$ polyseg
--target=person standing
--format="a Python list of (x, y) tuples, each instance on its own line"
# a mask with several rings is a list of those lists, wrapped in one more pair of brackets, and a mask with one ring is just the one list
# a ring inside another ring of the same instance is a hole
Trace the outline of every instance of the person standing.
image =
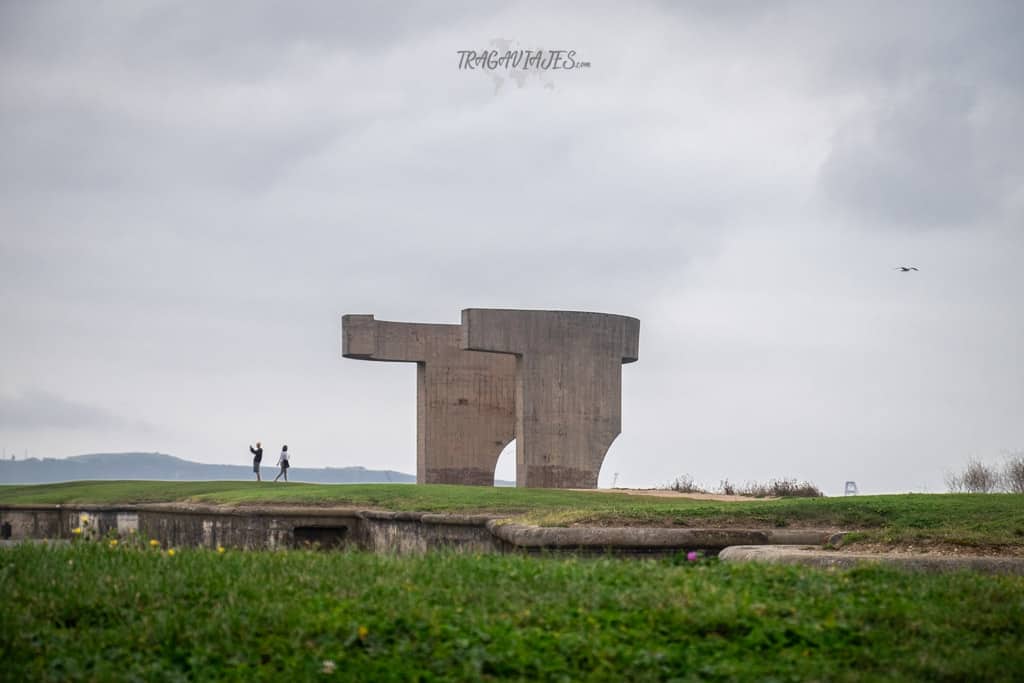
[(275, 476), (274, 483), (283, 475), (284, 477), (284, 481), (287, 482), (287, 471), (290, 466), (290, 458), (287, 445), (283, 445), (281, 453), (277, 464), (281, 469), (277, 476)]
[(263, 455), (263, 450), (260, 442), (257, 442), (255, 448), (250, 444), (250, 451), (253, 455), (253, 470), (256, 476), (256, 481), (261, 481), (260, 468)]

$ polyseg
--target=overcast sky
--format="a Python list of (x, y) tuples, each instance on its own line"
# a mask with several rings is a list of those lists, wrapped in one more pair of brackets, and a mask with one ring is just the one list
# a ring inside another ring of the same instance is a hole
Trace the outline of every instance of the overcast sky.
[[(58, 457), (90, 452), (159, 451), (202, 462), (248, 462), (247, 444), (260, 439), (273, 455), (287, 442), (298, 466), (362, 466), (415, 472), (415, 366), (341, 359), (340, 315), (369, 312), (384, 320), (456, 323), (465, 307), (545, 308), (626, 314), (641, 319), (640, 361), (623, 367), (623, 431), (606, 458), (600, 485), (655, 486), (686, 472), (707, 484), (786, 477), (808, 479), (834, 495), (851, 479), (865, 492), (944, 491), (943, 475), (973, 457), (992, 462), (1024, 447), (1024, 4), (1017, 2), (844, 2), (538, 3), (425, 2), (394, 9), (367, 2), (7, 2), (0, 7), (0, 442), (8, 454)], [(459, 52), (497, 46), (573, 51), (591, 67), (512, 76), (459, 69)], [(498, 474), (514, 479), (514, 459), (504, 457)]]

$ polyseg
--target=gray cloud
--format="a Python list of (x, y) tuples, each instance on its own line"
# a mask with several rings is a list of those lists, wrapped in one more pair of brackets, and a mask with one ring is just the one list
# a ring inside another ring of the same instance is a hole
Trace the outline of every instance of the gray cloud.
[(1020, 3), (992, 2), (974, 8), (958, 3), (910, 3), (843, 10), (852, 27), (827, 48), (814, 73), (816, 86), (860, 102), (837, 128), (830, 151), (821, 168), (820, 187), (828, 200), (864, 225), (888, 228), (937, 229), (1014, 221), (1014, 196), (1021, 191), (1024, 163), (1005, 143), (1015, 135), (1010, 123), (1024, 118), (1024, 46), (1017, 36), (1024, 19)]
[(832, 153), (822, 168), (822, 181), (827, 194), (839, 204), (886, 225), (932, 228), (966, 224), (990, 214), (999, 206), (998, 184), (986, 171), (986, 160), (980, 157), (976, 131), (970, 121), (975, 104), (971, 88), (947, 83), (932, 83), (893, 102), (882, 111), (867, 113), (838, 133)]
[(73, 2), (6, 4), (0, 9), (0, 34), (8, 51), (46, 61), (58, 61), (71, 56), (106, 54), (120, 59), (125, 66), (176, 73), (186, 72), (235, 80), (267, 76), (297, 51), (330, 51), (339, 46), (371, 56), (390, 49), (414, 36), (443, 28), (453, 21), (484, 17), (496, 12), (477, 3), (456, 0), (442, 4), (414, 0), (395, 8), (355, 2), (313, 1), (298, 8), (286, 7), (269, 0), (248, 2), (233, 0), (206, 6), (170, 1), (156, 0), (124, 6), (109, 4), (85, 8)]
[(15, 431), (32, 431), (55, 430), (59, 431), (104, 430), (147, 432), (155, 430), (152, 426), (144, 422), (124, 418), (96, 405), (76, 401), (41, 391), (31, 391), (12, 395), (0, 395), (0, 429)]

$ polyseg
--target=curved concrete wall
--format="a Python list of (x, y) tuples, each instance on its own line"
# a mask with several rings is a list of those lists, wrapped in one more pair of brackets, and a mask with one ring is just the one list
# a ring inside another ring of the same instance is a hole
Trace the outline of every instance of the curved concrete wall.
[(488, 309), (465, 309), (462, 313), (462, 346), (467, 349), (516, 356), (516, 414), (517, 486), (553, 488), (596, 488), (599, 472), (608, 449), (621, 430), (621, 365), (638, 360), (640, 320), (626, 316), (581, 312)]

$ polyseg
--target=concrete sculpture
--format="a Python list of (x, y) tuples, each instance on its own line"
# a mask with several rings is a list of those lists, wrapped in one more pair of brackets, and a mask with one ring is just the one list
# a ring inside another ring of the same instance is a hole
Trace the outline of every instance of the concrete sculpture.
[(375, 320), (374, 315), (344, 315), (342, 321), (342, 355), (349, 359), (417, 363), (417, 483), (493, 485), (497, 460), (505, 446), (514, 438), (515, 412), (515, 361), (513, 357), (462, 350), (460, 325), (406, 323)]
[(621, 430), (621, 364), (638, 360), (639, 320), (626, 316), (579, 312), (484, 309), (465, 309), (462, 313), (462, 348), (516, 356), (516, 446), (517, 486), (555, 488), (595, 488), (605, 453)]

